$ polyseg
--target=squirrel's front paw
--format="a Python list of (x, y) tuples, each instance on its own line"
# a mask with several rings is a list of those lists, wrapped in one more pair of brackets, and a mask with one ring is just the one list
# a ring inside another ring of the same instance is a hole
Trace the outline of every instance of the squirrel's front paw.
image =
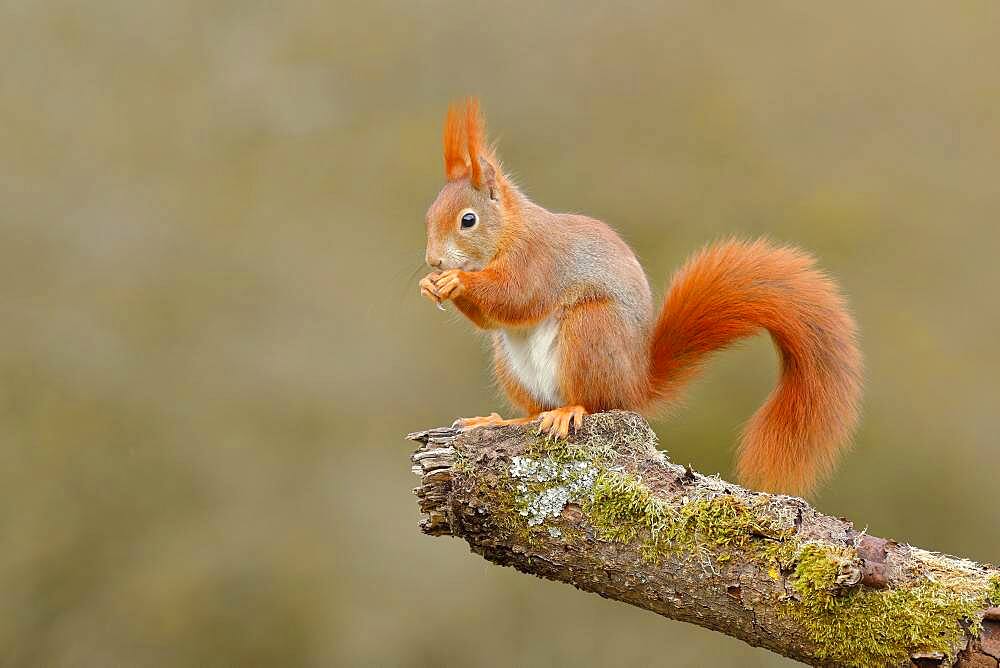
[(434, 281), (438, 279), (441, 275), (439, 272), (432, 272), (419, 281), (420, 294), (434, 303), (440, 305), (441, 298), (440, 300)]
[(460, 278), (461, 271), (456, 269), (443, 271), (434, 281), (434, 285), (438, 298), (442, 301), (459, 297), (464, 293), (465, 288)]

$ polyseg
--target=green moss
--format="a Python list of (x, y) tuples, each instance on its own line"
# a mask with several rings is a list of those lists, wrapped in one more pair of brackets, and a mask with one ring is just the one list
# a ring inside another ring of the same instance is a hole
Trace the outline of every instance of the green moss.
[(793, 588), (801, 600), (813, 602), (826, 608), (830, 608), (836, 600), (837, 579), (841, 572), (843, 562), (851, 560), (846, 548), (835, 552), (832, 548), (815, 544), (805, 544), (799, 551), (792, 581)]
[(786, 614), (796, 619), (819, 649), (818, 658), (854, 666), (879, 666), (904, 664), (913, 651), (940, 652), (950, 657), (965, 634), (964, 624), (977, 633), (983, 590), (974, 578), (967, 580), (964, 586), (950, 586), (928, 579), (917, 580), (914, 584), (893, 589), (878, 590), (862, 587), (838, 590), (837, 579), (845, 565), (855, 557), (852, 549), (815, 544), (802, 545), (791, 583), (798, 600), (788, 600), (782, 608)]
[(519, 506), (518, 495), (513, 482), (509, 477), (489, 475), (479, 478), (476, 482), (476, 496), (480, 499), (485, 501), (489, 511), (489, 518), (498, 529), (499, 537), (507, 538), (517, 532), (522, 532), (527, 528), (525, 519), (519, 514)]
[(546, 458), (558, 463), (585, 461), (595, 464), (609, 464), (615, 455), (614, 449), (605, 444), (596, 445), (585, 442), (581, 443), (548, 435), (538, 435), (533, 440), (528, 442), (524, 450), (525, 455), (534, 458)]
[(600, 540), (627, 544), (642, 536), (655, 548), (661, 541), (666, 539), (665, 531), (672, 523), (672, 509), (654, 496), (648, 488), (639, 484), (632, 477), (604, 470), (600, 472), (595, 482), (590, 499), (585, 502), (583, 509)]
[(1000, 575), (995, 575), (990, 578), (987, 589), (987, 603), (991, 606), (1000, 606)]
[(682, 542), (689, 538), (720, 548), (739, 550), (745, 550), (751, 546), (754, 535), (762, 530), (758, 518), (737, 498), (726, 495), (688, 502), (681, 507), (680, 513), (684, 523), (677, 527), (676, 540)]
[(754, 544), (758, 560), (766, 566), (768, 574), (773, 580), (780, 580), (783, 573), (791, 572), (795, 565), (800, 546), (794, 535), (794, 528), (786, 531), (775, 532), (775, 535), (764, 538), (758, 539)]
[(729, 495), (721, 495), (687, 501), (678, 508), (658, 497), (644, 484), (631, 475), (604, 469), (596, 480), (591, 498), (583, 508), (599, 539), (621, 543), (640, 542), (642, 554), (646, 560), (655, 562), (669, 554), (685, 551), (713, 557), (719, 564), (731, 560), (734, 552), (747, 552), (779, 571), (784, 568), (795, 548), (790, 539), (792, 533), (775, 531), (765, 525), (756, 514), (737, 498)]

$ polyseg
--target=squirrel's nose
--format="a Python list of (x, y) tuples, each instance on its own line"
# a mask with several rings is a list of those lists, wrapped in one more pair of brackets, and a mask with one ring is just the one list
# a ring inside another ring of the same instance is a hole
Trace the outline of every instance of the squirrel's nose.
[(429, 256), (425, 256), (425, 260), (428, 265), (433, 268), (440, 269), (443, 263), (443, 259), (439, 258), (434, 259)]

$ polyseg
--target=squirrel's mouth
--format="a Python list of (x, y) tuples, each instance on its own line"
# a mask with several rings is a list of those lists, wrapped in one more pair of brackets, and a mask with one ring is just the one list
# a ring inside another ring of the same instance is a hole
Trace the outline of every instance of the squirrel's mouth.
[(440, 269), (447, 270), (474, 271), (480, 270), (476, 262), (467, 258), (445, 258)]

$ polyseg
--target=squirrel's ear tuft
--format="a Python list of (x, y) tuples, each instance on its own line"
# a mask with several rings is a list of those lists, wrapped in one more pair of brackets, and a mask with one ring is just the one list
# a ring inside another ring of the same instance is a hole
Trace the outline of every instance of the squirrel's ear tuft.
[(453, 180), (468, 176), (472, 186), (480, 190), (486, 187), (494, 187), (497, 176), (500, 171), (493, 148), (486, 143), (485, 125), (481, 115), (478, 99), (470, 96), (462, 106), (452, 104), (449, 108), (443, 135), (445, 172), (448, 179)]
[(486, 136), (485, 123), (480, 112), (479, 100), (473, 97), (467, 100), (465, 112), (465, 123), (470, 165), (470, 182), (475, 188), (494, 187), (499, 172), (499, 168), (493, 148), (486, 143)]
[(470, 182), (476, 189), (481, 189), (484, 183), (483, 163), (480, 158), (485, 158), (485, 132), (483, 120), (480, 111), (478, 99), (471, 96), (466, 102), (465, 115), (465, 124), (470, 166)]
[(463, 177), (467, 168), (465, 147), (466, 133), (465, 120), (460, 110), (456, 105), (452, 104), (448, 110), (443, 133), (443, 144), (446, 179), (452, 180)]

